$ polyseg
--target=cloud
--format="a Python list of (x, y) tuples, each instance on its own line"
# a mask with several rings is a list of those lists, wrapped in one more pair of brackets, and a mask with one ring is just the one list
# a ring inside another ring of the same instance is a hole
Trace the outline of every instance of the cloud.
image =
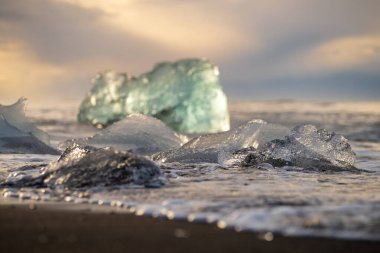
[[(0, 75), (1, 95), (5, 93), (43, 89), (49, 88), (57, 93), (79, 96), (91, 87), (88, 80), (100, 70), (111, 69), (137, 74), (149, 70), (155, 62), (187, 57), (207, 57), (220, 66), (222, 82), (229, 95), (255, 97), (258, 89), (267, 94), (272, 94), (274, 87), (287, 87), (293, 92), (307, 92), (302, 87), (310, 87), (309, 83), (329, 82), (330, 86), (342, 87), (351, 80), (367, 82), (369, 88), (374, 89), (373, 83), (380, 83), (379, 71), (380, 5), (379, 0), (334, 0), (288, 0), (284, 1), (270, 0), (263, 1), (245, 0), (201, 0), (190, 1), (168, 0), (116, 0), (102, 1), (80, 0), (32, 0), (16, 1), (0, 0), (0, 54), (2, 62), (9, 62)], [(13, 45), (8, 50), (4, 45)], [(341, 96), (339, 92), (334, 92), (337, 97)], [(23, 89), (27, 85), (34, 88)], [(25, 74), (16, 76), (20, 72)]]
[(155, 44), (124, 32), (117, 28), (108, 25), (101, 21), (106, 14), (100, 10), (94, 9), (84, 9), (75, 5), (45, 0), (5, 1), (1, 3), (2, 13), (6, 15), (1, 15), (0, 22), (5, 27), (2, 31), (3, 36), (10, 40), (20, 40), (26, 43), (38, 56), (40, 60), (55, 64), (71, 64), (85, 61), (110, 60), (114, 61), (137, 60), (143, 58), (140, 53), (142, 48), (148, 54), (153, 53), (160, 56), (160, 51), (165, 51), (165, 49)]
[(325, 71), (352, 69), (352, 68), (373, 71), (380, 71), (380, 35), (375, 37), (355, 37), (341, 38), (326, 42), (311, 50), (309, 54), (305, 56), (304, 61), (312, 63), (309, 67), (313, 69), (320, 68)]
[(228, 9), (220, 8), (224, 5), (219, 1), (170, 1), (166, 0), (152, 1), (131, 0), (127, 1), (113, 0), (109, 1), (73, 0), (60, 0), (63, 2), (69, 3), (86, 8), (94, 8), (104, 11), (105, 15), (102, 16), (102, 20), (113, 27), (117, 27), (126, 32), (145, 39), (154, 41), (171, 49), (172, 51), (181, 53), (186, 52), (190, 55), (211, 56), (229, 55), (255, 43), (254, 38), (247, 36), (241, 28), (240, 30), (240, 25), (234, 15), (228, 15)]
[(162, 46), (140, 38), (135, 37), (101, 21), (101, 17), (105, 15), (101, 10), (91, 9), (85, 9), (74, 5), (52, 1), (42, 0), (0, 1), (0, 43), (14, 45), (10, 48), (0, 47), (1, 61), (7, 63), (1, 72), (1, 96), (13, 96), (17, 93), (26, 96), (31, 96), (35, 93), (47, 92), (46, 89), (62, 91), (67, 94), (84, 94), (89, 87), (89, 79), (98, 71), (111, 68), (130, 71), (136, 73), (148, 68), (152, 65), (151, 61), (157, 61), (166, 57), (170, 57), (170, 52)]

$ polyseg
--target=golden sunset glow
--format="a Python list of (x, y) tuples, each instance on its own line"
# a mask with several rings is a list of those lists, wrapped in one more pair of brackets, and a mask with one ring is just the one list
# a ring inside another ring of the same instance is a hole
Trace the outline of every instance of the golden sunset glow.
[(50, 64), (40, 62), (22, 43), (7, 43), (0, 48), (0, 62), (2, 62), (0, 77), (1, 93), (10, 96), (14, 99), (23, 96), (19, 94), (28, 94), (33, 93), (34, 90), (42, 90), (47, 88), (54, 78), (58, 78), (64, 74), (63, 70)]

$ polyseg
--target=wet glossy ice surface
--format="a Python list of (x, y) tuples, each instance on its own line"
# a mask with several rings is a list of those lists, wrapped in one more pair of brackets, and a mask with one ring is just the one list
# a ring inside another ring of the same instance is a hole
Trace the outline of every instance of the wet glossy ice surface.
[[(266, 107), (264, 103), (248, 111), (248, 105), (233, 104), (231, 116), (235, 125), (241, 121), (255, 118), (258, 114), (266, 116), (265, 120), (290, 126), (300, 123), (314, 123), (331, 131), (335, 128), (354, 139), (351, 143), (358, 157), (356, 167), (369, 171), (360, 173), (346, 172), (325, 172), (307, 171), (296, 167), (273, 168), (266, 166), (255, 168), (224, 167), (214, 164), (160, 164), (166, 178), (166, 186), (152, 189), (134, 185), (103, 188), (94, 188), (72, 191), (60, 189), (54, 190), (25, 188), (20, 190), (9, 188), (1, 190), (4, 197), (50, 201), (65, 201), (74, 203), (88, 203), (100, 205), (107, 205), (140, 215), (146, 215), (214, 224), (221, 228), (229, 228), (241, 231), (275, 232), (295, 236), (309, 235), (356, 239), (371, 239), (380, 240), (380, 140), (375, 138), (379, 133), (380, 112), (375, 110), (357, 111), (348, 115), (344, 112), (337, 112), (336, 105), (324, 106), (320, 104), (306, 104), (301, 108), (315, 108), (309, 111), (285, 112), (288, 118), (270, 116), (281, 112), (265, 111), (264, 108), (271, 108), (271, 103)], [(93, 134), (96, 130), (75, 124), (75, 114), (70, 113), (71, 107), (58, 109), (56, 114), (41, 114), (41, 109), (34, 109), (34, 115), (41, 128), (53, 135), (53, 144), (68, 138), (81, 137)], [(40, 163), (47, 163), (59, 157), (48, 155), (0, 155), (0, 177), (24, 177), (38, 172)], [(67, 115), (62, 121), (67, 127), (63, 128), (60, 124), (60, 115)], [(25, 165), (36, 165), (23, 170), (17, 168)], [(58, 116), (55, 120), (42, 118), (48, 116), (53, 117)], [(287, 106), (276, 106), (285, 110)], [(263, 107), (262, 111), (257, 111), (259, 106)]]

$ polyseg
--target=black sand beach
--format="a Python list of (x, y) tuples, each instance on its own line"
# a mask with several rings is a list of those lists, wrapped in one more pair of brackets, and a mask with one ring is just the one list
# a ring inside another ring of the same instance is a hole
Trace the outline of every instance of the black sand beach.
[(260, 235), (251, 233), (239, 233), (234, 231), (218, 229), (216, 226), (155, 219), (147, 217), (138, 217), (133, 215), (122, 213), (106, 208), (94, 211), (91, 207), (78, 205), (74, 207), (67, 204), (23, 203), (10, 203), (0, 206), (0, 252), (129, 252), (293, 252), (346, 252), (380, 252), (380, 242), (326, 239), (322, 238), (289, 238), (275, 235), (272, 241), (265, 241)]

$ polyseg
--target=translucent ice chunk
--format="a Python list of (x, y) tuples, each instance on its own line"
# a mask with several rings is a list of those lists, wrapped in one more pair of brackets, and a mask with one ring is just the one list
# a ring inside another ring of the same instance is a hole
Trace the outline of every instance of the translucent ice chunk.
[(20, 98), (17, 102), (13, 104), (8, 106), (0, 104), (0, 114), (8, 123), (22, 132), (31, 134), (49, 146), (49, 138), (48, 134), (41, 130), (37, 128), (33, 122), (25, 116), (25, 112), (26, 100), (25, 98)]
[(322, 169), (347, 168), (354, 168), (356, 157), (349, 144), (347, 139), (341, 135), (333, 133), (328, 133), (325, 129), (318, 130), (315, 126), (309, 125), (300, 125), (302, 126), (295, 127), (288, 136), (281, 140), (274, 140), (264, 145), (257, 150), (246, 157), (245, 162), (246, 165), (253, 165), (264, 162), (270, 163), (276, 166), (281, 166), (288, 165), (306, 168), (310, 167)]
[(57, 151), (49, 146), (49, 138), (47, 134), (35, 126), (24, 114), (25, 99), (20, 99), (15, 104), (8, 106), (0, 105), (0, 153), (20, 153), (49, 154), (58, 154)]
[(167, 162), (199, 163), (204, 162), (223, 163), (227, 158), (229, 154), (241, 149), (250, 147), (257, 148), (266, 143), (274, 139), (282, 138), (287, 135), (290, 131), (288, 128), (278, 125), (270, 124), (262, 120), (252, 120), (235, 129), (226, 132), (204, 135), (194, 138), (185, 144), (179, 149), (165, 152), (155, 155), (153, 159), (160, 161)]
[[(109, 147), (119, 150), (131, 150), (139, 154), (147, 155), (166, 150), (179, 148), (186, 139), (186, 138), (179, 135), (159, 121), (158, 119), (140, 114), (132, 114), (125, 119), (116, 122), (98, 133), (92, 137), (84, 139), (74, 140), (72, 142), (85, 146), (87, 145), (100, 148)], [(67, 147), (70, 143), (66, 144)]]
[(185, 59), (173, 63), (165, 62), (157, 64), (153, 70), (138, 77), (132, 77), (125, 73), (117, 73), (108, 71), (98, 75), (94, 80), (94, 86), (81, 104), (78, 116), (78, 120), (82, 122), (89, 122), (95, 125), (105, 125), (121, 119), (132, 113), (139, 113), (156, 117), (176, 131), (184, 133), (209, 133), (229, 130), (229, 117), (226, 97), (219, 83), (219, 73), (217, 67), (205, 59)]
[(265, 143), (274, 139), (281, 138), (288, 134), (290, 130), (288, 128), (278, 125), (270, 124), (264, 121), (259, 119), (255, 119), (248, 122), (247, 123), (229, 131), (220, 133), (204, 135), (194, 138), (184, 145), (183, 149), (187, 148), (198, 149), (210, 148), (227, 150), (230, 151), (236, 151), (236, 150), (253, 146), (253, 147), (257, 148), (264, 143)]

